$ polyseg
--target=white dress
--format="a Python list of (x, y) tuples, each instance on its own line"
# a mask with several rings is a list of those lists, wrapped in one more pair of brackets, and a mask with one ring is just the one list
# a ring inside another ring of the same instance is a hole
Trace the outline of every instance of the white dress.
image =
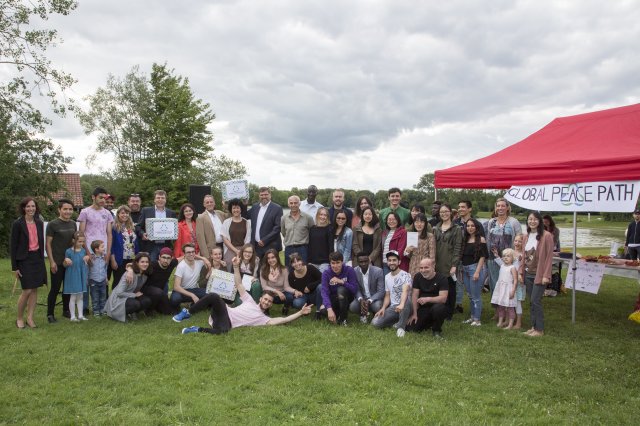
[(500, 267), (498, 279), (490, 303), (505, 307), (516, 307), (517, 301), (516, 297), (510, 299), (510, 294), (513, 287), (513, 278), (511, 270), (516, 268), (514, 264), (508, 266), (504, 265)]

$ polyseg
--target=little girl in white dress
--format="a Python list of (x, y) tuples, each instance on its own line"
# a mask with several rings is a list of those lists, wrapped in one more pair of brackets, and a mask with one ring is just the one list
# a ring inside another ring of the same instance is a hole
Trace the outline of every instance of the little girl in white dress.
[(515, 309), (517, 302), (516, 296), (517, 276), (517, 271), (514, 262), (515, 253), (513, 249), (505, 249), (502, 253), (502, 264), (500, 268), (498, 279), (490, 302), (498, 306), (498, 321), (497, 326), (506, 329), (513, 329), (516, 314)]

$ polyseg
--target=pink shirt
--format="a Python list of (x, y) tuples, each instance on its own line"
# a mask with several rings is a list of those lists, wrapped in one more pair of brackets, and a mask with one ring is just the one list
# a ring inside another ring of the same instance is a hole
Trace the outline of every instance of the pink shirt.
[(78, 217), (78, 223), (86, 222), (85, 229), (86, 244), (88, 248), (94, 240), (100, 240), (107, 244), (107, 224), (114, 222), (112, 214), (106, 208), (95, 209), (91, 206), (83, 209)]
[(39, 245), (37, 232), (37, 228), (35, 223), (27, 223), (27, 226), (29, 238), (29, 245), (28, 250), (31, 251), (36, 251), (39, 249)]
[[(263, 326), (267, 324), (270, 318), (264, 314), (260, 307), (256, 304), (251, 295), (246, 292), (241, 296), (242, 304), (233, 308), (227, 308), (228, 317), (231, 323), (231, 327), (234, 328), (245, 326)], [(209, 324), (213, 327), (213, 321), (211, 317), (209, 317)]]

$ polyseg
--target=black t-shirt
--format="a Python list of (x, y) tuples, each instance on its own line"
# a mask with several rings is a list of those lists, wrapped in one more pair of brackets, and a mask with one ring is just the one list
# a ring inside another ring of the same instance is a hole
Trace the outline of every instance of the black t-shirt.
[(51, 244), (52, 252), (50, 254), (57, 265), (62, 265), (65, 257), (65, 252), (67, 248), (71, 247), (73, 236), (77, 229), (76, 222), (72, 220), (66, 221), (57, 218), (47, 224), (46, 235), (48, 237), (52, 237)]
[(304, 277), (298, 279), (295, 275), (295, 272), (291, 272), (288, 276), (289, 283), (292, 288), (301, 292), (304, 292), (305, 287), (308, 287), (310, 292), (313, 292), (319, 284), (321, 280), (322, 275), (320, 271), (313, 265), (307, 264), (307, 271)]
[(158, 261), (151, 261), (151, 267), (153, 268), (153, 272), (149, 275), (145, 286), (153, 286), (161, 289), (165, 289), (165, 285), (168, 281), (172, 273), (178, 264), (177, 259), (173, 258), (169, 265), (166, 269), (161, 268)]
[(418, 273), (414, 276), (412, 288), (414, 289), (418, 289), (419, 293), (418, 297), (435, 297), (439, 296), (440, 291), (449, 291), (448, 278), (437, 272), (434, 277), (430, 279), (426, 279), (421, 273)]

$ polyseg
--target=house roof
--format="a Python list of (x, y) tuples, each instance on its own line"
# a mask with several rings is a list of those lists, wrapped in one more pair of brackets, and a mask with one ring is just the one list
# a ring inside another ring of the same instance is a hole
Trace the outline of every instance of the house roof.
[(84, 205), (82, 194), (80, 179), (80, 174), (76, 173), (61, 173), (59, 176), (63, 183), (63, 189), (51, 194), (51, 200), (57, 200), (69, 196), (71, 200), (76, 208), (83, 207)]

